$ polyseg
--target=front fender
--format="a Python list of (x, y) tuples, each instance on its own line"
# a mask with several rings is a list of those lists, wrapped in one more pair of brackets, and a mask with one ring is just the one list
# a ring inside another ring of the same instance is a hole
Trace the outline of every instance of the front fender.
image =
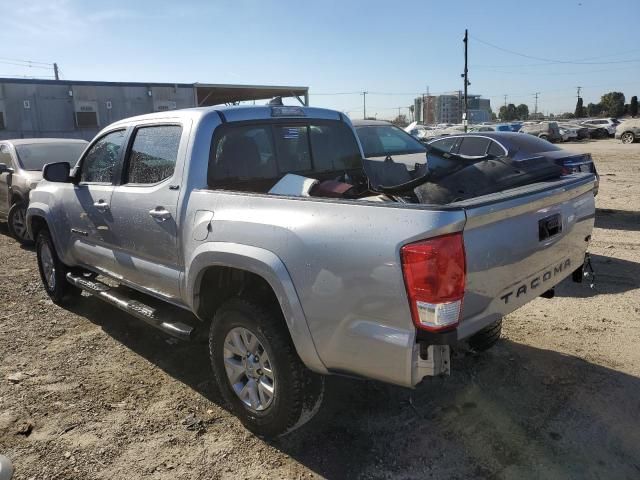
[(279, 257), (272, 252), (258, 247), (222, 242), (207, 242), (197, 247), (187, 262), (185, 272), (185, 299), (195, 313), (198, 309), (201, 293), (199, 289), (203, 274), (208, 267), (221, 266), (245, 270), (260, 276), (267, 281), (276, 295), (297, 353), (307, 367), (319, 373), (329, 373), (319, 357), (314, 343), (300, 302), (292, 280), (284, 264)]

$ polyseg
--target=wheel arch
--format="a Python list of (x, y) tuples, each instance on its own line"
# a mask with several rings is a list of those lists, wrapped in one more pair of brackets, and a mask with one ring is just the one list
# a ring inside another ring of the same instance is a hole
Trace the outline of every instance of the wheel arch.
[(298, 355), (308, 368), (319, 373), (328, 373), (318, 354), (294, 285), (284, 264), (274, 253), (258, 247), (222, 242), (210, 242), (200, 246), (190, 258), (185, 274), (184, 291), (185, 300), (200, 319), (205, 320), (211, 319), (216, 308), (227, 299), (233, 296), (258, 294), (261, 299), (274, 302), (282, 313), (288, 330)]

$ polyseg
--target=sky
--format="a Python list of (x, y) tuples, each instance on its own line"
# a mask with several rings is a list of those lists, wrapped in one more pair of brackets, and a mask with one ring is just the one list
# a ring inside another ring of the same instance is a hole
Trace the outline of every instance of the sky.
[[(230, 83), (310, 86), (310, 105), (339, 109), (356, 119), (363, 116), (363, 91), (367, 91), (367, 115), (392, 119), (428, 89), (434, 94), (462, 89), (464, 28), (469, 29), (469, 92), (489, 98), (495, 112), (503, 104), (505, 94), (509, 103), (525, 103), (534, 110), (534, 93), (539, 92), (538, 110), (547, 113), (574, 111), (578, 85), (585, 103), (597, 102), (603, 93), (614, 90), (624, 92), (628, 102), (632, 95), (640, 95), (640, 46), (637, 23), (640, 12), (640, 0), (598, 0), (370, 1), (327, 0), (317, 1), (221, 0), (217, 1), (107, 0), (0, 0), (0, 76), (52, 76), (52, 69), (43, 64), (58, 62), (63, 80)], [(22, 60), (42, 62), (28, 66)]]

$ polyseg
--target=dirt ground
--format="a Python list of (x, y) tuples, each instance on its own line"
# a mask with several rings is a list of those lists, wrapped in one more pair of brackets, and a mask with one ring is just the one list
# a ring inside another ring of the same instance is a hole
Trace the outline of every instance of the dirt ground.
[(34, 252), (19, 247), (0, 224), (0, 452), (13, 459), (17, 479), (133, 479), (300, 478), (640, 478), (640, 144), (623, 145), (612, 139), (564, 146), (571, 150), (592, 152), (601, 175), (596, 227), (590, 249), (597, 276), (595, 287), (564, 282), (552, 300), (537, 299), (506, 318), (502, 341), (483, 355), (462, 354), (454, 358), (451, 377), (430, 379), (414, 391), (381, 384), (340, 378), (328, 378), (326, 401), (318, 417), (297, 432), (278, 441), (266, 442), (251, 435), (223, 407), (210, 377), (205, 344), (175, 343), (159, 332), (88, 296), (70, 311), (57, 307), (47, 299), (38, 279)]

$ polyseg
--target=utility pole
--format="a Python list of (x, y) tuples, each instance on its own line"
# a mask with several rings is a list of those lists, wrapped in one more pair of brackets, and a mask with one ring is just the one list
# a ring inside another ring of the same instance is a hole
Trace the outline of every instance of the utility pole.
[(582, 88), (583, 87), (579, 86), (577, 88), (577, 98), (580, 98), (580, 95)]
[(363, 91), (361, 94), (363, 95), (363, 118), (365, 119), (367, 118), (366, 113), (366, 96), (368, 93), (367, 91)]
[(536, 92), (536, 93), (532, 95), (535, 97), (535, 101), (534, 114), (537, 118), (538, 102), (538, 97), (540, 93), (541, 92)]
[(55, 80), (59, 80), (59, 72), (57, 63), (53, 63), (54, 72)]
[(463, 75), (464, 79), (464, 109), (463, 120), (464, 130), (466, 134), (468, 127), (468, 91), (467, 91), (469, 83), (468, 78), (468, 31), (469, 30), (465, 29), (465, 35), (463, 40), (464, 44), (464, 71)]
[(504, 96), (504, 106), (506, 110), (507, 104), (507, 99), (508, 95), (506, 93)]

